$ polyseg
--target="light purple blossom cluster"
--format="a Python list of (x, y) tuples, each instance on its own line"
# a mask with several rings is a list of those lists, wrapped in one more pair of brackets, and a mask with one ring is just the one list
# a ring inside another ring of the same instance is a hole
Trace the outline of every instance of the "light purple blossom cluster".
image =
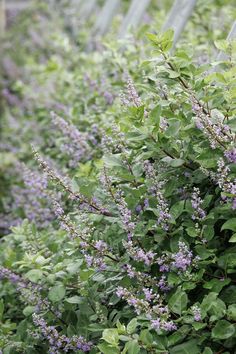
[(191, 203), (192, 207), (194, 210), (194, 214), (192, 215), (192, 219), (195, 220), (202, 220), (204, 219), (206, 215), (205, 211), (201, 208), (203, 201), (200, 197), (200, 192), (199, 188), (194, 187), (194, 191), (192, 194), (191, 199)]
[(213, 178), (225, 194), (222, 199), (226, 202), (232, 202), (232, 209), (236, 210), (236, 180), (232, 181), (229, 176), (230, 170), (230, 169), (225, 163), (223, 159), (218, 160), (218, 165), (217, 174), (212, 176), (214, 177)]
[(124, 247), (126, 248), (126, 252), (135, 260), (141, 262), (142, 262), (146, 265), (149, 266), (154, 263), (154, 260), (156, 255), (154, 252), (150, 251), (147, 252), (145, 251), (141, 248), (137, 246), (134, 246), (133, 242), (131, 241), (127, 241), (129, 242), (124, 242)]
[(145, 288), (143, 288), (143, 292), (145, 296), (145, 300), (149, 302), (153, 299), (154, 299), (156, 295), (154, 294), (153, 293), (153, 289)]
[(79, 236), (75, 229), (73, 224), (71, 222), (70, 218), (65, 214), (64, 210), (59, 202), (54, 199), (52, 199), (52, 205), (54, 213), (57, 218), (60, 222), (60, 226), (63, 230), (67, 231), (71, 240), (78, 237)]
[(50, 208), (50, 199), (46, 190), (47, 186), (47, 179), (45, 175), (41, 175), (36, 171), (31, 170), (23, 164), (18, 164), (16, 167), (15, 174), (18, 173), (23, 176), (24, 187), (16, 184), (11, 188), (11, 200), (5, 205), (5, 209), (6, 213), (9, 213), (9, 227), (18, 224), (22, 219), (17, 218), (17, 221), (14, 214), (19, 212), (19, 210), (24, 210), (24, 216), (30, 221), (35, 223), (39, 228), (43, 228), (48, 226), (51, 222), (53, 220), (54, 216)]
[(141, 203), (142, 204), (138, 204), (135, 209), (137, 213), (138, 214), (142, 213), (141, 212), (146, 210), (149, 206), (149, 201), (146, 197)]
[[(57, 201), (53, 200), (53, 205), (54, 211), (56, 216), (60, 222), (61, 228), (68, 232), (70, 239), (72, 240), (76, 238), (81, 240), (80, 245), (81, 249), (80, 251), (83, 255), (86, 263), (88, 267), (92, 267), (96, 268), (100, 271), (106, 270), (107, 266), (104, 260), (104, 256), (105, 257), (109, 258), (115, 261), (118, 259), (107, 253), (111, 251), (111, 249), (105, 241), (101, 240), (93, 241), (95, 240), (90, 240), (92, 231), (92, 228), (86, 227), (84, 224), (80, 227), (76, 227), (69, 217), (64, 211), (60, 204)], [(95, 254), (89, 254), (92, 250)]]
[(97, 92), (100, 96), (104, 98), (106, 104), (108, 105), (112, 105), (114, 101), (115, 97), (114, 93), (111, 92), (111, 88), (108, 84), (106, 79), (104, 77), (99, 81), (101, 82), (91, 79), (91, 77), (86, 73), (84, 76), (85, 81), (92, 92)]
[(1, 93), (2, 93), (2, 97), (4, 97), (10, 106), (13, 106), (22, 107), (22, 102), (19, 97), (12, 93), (11, 93), (9, 89), (5, 88), (4, 88)]
[[(85, 260), (88, 267), (92, 267), (97, 269), (98, 271), (102, 271), (106, 269), (107, 265), (104, 259), (104, 257), (109, 250), (109, 246), (103, 240), (100, 240), (96, 241), (90, 241), (90, 243), (84, 241), (80, 242), (80, 245), (82, 249), (81, 253), (84, 255)], [(92, 248), (94, 250), (94, 254), (92, 255), (88, 253), (89, 249), (91, 252)]]
[(149, 314), (150, 317), (150, 315), (151, 309), (148, 301), (144, 299), (140, 298), (139, 298), (133, 294), (127, 289), (122, 287), (118, 287), (116, 293), (117, 296), (122, 299), (126, 300), (126, 301), (129, 305), (134, 307), (136, 313), (139, 315), (142, 313)]
[(169, 310), (167, 306), (163, 306), (160, 296), (153, 293), (151, 289), (143, 288), (143, 293), (141, 298), (133, 294), (127, 289), (122, 287), (118, 287), (116, 293), (118, 297), (126, 301), (129, 305), (133, 307), (137, 315), (144, 314), (148, 320), (150, 320), (151, 327), (157, 330), (173, 331), (177, 329), (177, 327), (174, 323), (170, 318)]
[(33, 150), (34, 156), (36, 160), (48, 177), (58, 185), (62, 187), (64, 191), (68, 193), (71, 200), (76, 201), (80, 203), (80, 208), (84, 210), (85, 209), (90, 212), (97, 213), (108, 216), (111, 216), (110, 212), (100, 205), (94, 200), (89, 200), (80, 193), (78, 192), (74, 192), (72, 187), (71, 182), (68, 178), (64, 177), (61, 175), (46, 162), (34, 148), (32, 148)]
[(151, 186), (149, 188), (149, 192), (154, 196), (157, 198), (157, 208), (159, 215), (157, 220), (157, 224), (161, 226), (163, 230), (168, 231), (169, 227), (169, 223), (171, 216), (169, 212), (169, 210), (167, 202), (166, 202), (162, 192), (162, 188), (164, 183), (164, 181), (159, 182), (153, 166), (147, 159), (144, 163), (144, 171), (147, 177), (150, 181), (151, 182)]
[(51, 326), (47, 325), (46, 321), (41, 317), (39, 315), (33, 314), (32, 318), (35, 326), (39, 327), (41, 333), (43, 338), (47, 340), (49, 344), (49, 354), (60, 354), (62, 350), (62, 352), (66, 353), (70, 351), (75, 351), (80, 350), (84, 352), (89, 352), (92, 347), (92, 343), (86, 341), (84, 337), (80, 336), (73, 336), (69, 338), (65, 335), (60, 335), (55, 326)]
[(113, 131), (109, 134), (111, 135), (107, 135), (105, 131), (102, 132), (102, 136), (101, 147), (103, 151), (105, 154), (110, 153), (121, 153), (121, 152), (125, 153), (126, 151), (126, 143), (124, 133), (119, 130), (118, 126), (114, 125), (113, 124), (111, 128), (112, 130)]
[(65, 121), (64, 119), (53, 112), (51, 112), (51, 116), (53, 124), (58, 127), (63, 134), (65, 141), (64, 143), (60, 145), (60, 150), (70, 156), (70, 167), (76, 167), (80, 161), (86, 161), (90, 159), (92, 155), (92, 151), (90, 147), (87, 142), (88, 138), (88, 133), (82, 133), (72, 124)]
[(84, 253), (85, 260), (88, 267), (91, 268), (95, 268), (99, 271), (104, 271), (107, 267), (106, 262), (105, 264), (104, 259), (105, 258), (92, 255), (86, 254)]
[(120, 191), (116, 193), (115, 198), (116, 202), (121, 218), (124, 230), (127, 232), (128, 241), (131, 241), (132, 239), (134, 234), (135, 224), (132, 220), (132, 214), (130, 209), (129, 209), (127, 204), (121, 191)]
[(236, 148), (231, 148), (233, 149), (228, 149), (224, 154), (228, 161), (232, 163), (236, 163)]
[(191, 97), (192, 105), (192, 109), (195, 116), (195, 121), (196, 127), (202, 131), (208, 138), (210, 143), (211, 148), (214, 149), (217, 147), (224, 147), (224, 144), (233, 140), (233, 138), (229, 127), (219, 120), (217, 121), (213, 121), (213, 120), (209, 113), (206, 112), (204, 108), (200, 103), (195, 97)]
[(198, 322), (202, 320), (201, 309), (196, 305), (194, 306), (192, 306), (192, 311), (194, 316), (194, 320)]
[(152, 277), (147, 273), (139, 271), (134, 267), (129, 264), (127, 264), (123, 266), (123, 269), (127, 272), (127, 276), (132, 279), (135, 278), (137, 278), (136, 279), (140, 285), (148, 287), (155, 287), (158, 285), (156, 277)]
[[(23, 301), (28, 304), (35, 306), (35, 311), (49, 310), (53, 308), (52, 307), (48, 300), (46, 298), (42, 298), (40, 293), (43, 289), (41, 285), (32, 282), (28, 280), (24, 279), (19, 275), (4, 267), (0, 267), (0, 280), (5, 279), (6, 279), (13, 284), (16, 285), (17, 290), (20, 294)], [(59, 311), (55, 310), (55, 313), (60, 317)]]
[(178, 247), (179, 247), (179, 251), (178, 252), (173, 254), (172, 257), (173, 260), (171, 264), (173, 267), (181, 271), (185, 272), (189, 266), (191, 266), (193, 258), (193, 256), (192, 251), (190, 251), (187, 245), (183, 242), (179, 242)]
[(151, 327), (156, 330), (161, 330), (168, 331), (168, 332), (177, 330), (177, 328), (176, 324), (172, 321), (168, 321), (168, 322), (164, 320), (164, 321), (159, 320), (161, 319), (154, 319), (156, 320), (151, 320)]
[(138, 94), (136, 90), (133, 82), (130, 76), (128, 75), (126, 79), (126, 86), (127, 92), (126, 96), (123, 92), (120, 96), (121, 100), (121, 101), (124, 106), (133, 106), (140, 107), (142, 104), (141, 99)]
[(178, 272), (186, 272), (188, 268), (192, 265), (194, 260), (192, 252), (184, 242), (179, 241), (178, 245), (179, 249), (177, 253), (169, 254), (165, 254), (160, 257), (157, 259), (157, 263), (160, 267), (159, 268), (160, 272), (168, 272), (171, 270), (178, 270)]
[(167, 281), (167, 277), (163, 274), (158, 282), (158, 284), (157, 284), (160, 290), (164, 292), (168, 292), (171, 288), (171, 286), (169, 286)]

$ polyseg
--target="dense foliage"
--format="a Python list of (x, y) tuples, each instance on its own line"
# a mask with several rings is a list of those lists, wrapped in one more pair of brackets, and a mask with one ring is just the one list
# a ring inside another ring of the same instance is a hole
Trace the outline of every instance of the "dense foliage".
[[(18, 43), (21, 37), (28, 38), (17, 52), (8, 48), (8, 40), (5, 41), (6, 54), (2, 64), (5, 73), (2, 81), (4, 109), (1, 149), (2, 163), (0, 167), (1, 192), (0, 305), (0, 347), (3, 353), (38, 353), (143, 354), (151, 353), (190, 354), (233, 353), (236, 346), (236, 278), (235, 273), (236, 211), (236, 148), (235, 144), (236, 120), (236, 44), (222, 39), (223, 34), (203, 25), (215, 48), (203, 46), (203, 29), (196, 33), (192, 46), (198, 44), (203, 57), (197, 57), (198, 51), (193, 55), (191, 46), (192, 36), (187, 33), (175, 52), (171, 51), (173, 34), (170, 30), (162, 34), (153, 34), (147, 24), (139, 33), (138, 38), (127, 41), (104, 40), (100, 49), (86, 52), (87, 33), (79, 43), (61, 20), (60, 13), (52, 15), (44, 5), (31, 13), (36, 22), (29, 32), (29, 15), (22, 18), (21, 31), (14, 27), (11, 34)], [(189, 27), (196, 28), (200, 20), (208, 23), (210, 13), (199, 7)], [(216, 47), (225, 53), (225, 61), (206, 63), (206, 54), (212, 58)], [(231, 2), (217, 1), (214, 12), (230, 13)], [(226, 22), (225, 33), (230, 26)]]

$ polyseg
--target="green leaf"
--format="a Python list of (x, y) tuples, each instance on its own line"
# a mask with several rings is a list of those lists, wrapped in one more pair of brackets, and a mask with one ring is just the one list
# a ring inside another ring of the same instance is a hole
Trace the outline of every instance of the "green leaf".
[(27, 278), (31, 281), (33, 282), (37, 282), (38, 280), (42, 279), (43, 275), (43, 272), (39, 269), (34, 269), (29, 271), (25, 274), (26, 278)]
[(234, 234), (233, 234), (229, 240), (230, 243), (235, 243), (236, 241), (236, 233)]
[(150, 113), (149, 115), (149, 119), (151, 123), (151, 124), (155, 126), (155, 128), (159, 128), (160, 122), (160, 117), (162, 109), (161, 110), (161, 105), (157, 105)]
[(64, 297), (66, 292), (65, 288), (63, 284), (57, 284), (50, 289), (48, 297), (52, 302), (56, 302), (61, 301)]
[(206, 312), (213, 316), (215, 320), (224, 316), (225, 314), (226, 308), (225, 304), (222, 300), (218, 298), (218, 294), (214, 292), (212, 292), (207, 295), (204, 298), (202, 302), (201, 307), (202, 311)]
[(221, 231), (225, 230), (226, 229), (233, 230), (231, 231), (236, 231), (236, 218), (232, 218), (228, 220), (223, 224), (222, 228), (221, 226)]
[(235, 285), (231, 285), (226, 288), (221, 292), (220, 297), (226, 304), (232, 304), (236, 303), (236, 287)]
[(166, 136), (169, 137), (173, 137), (177, 135), (178, 135), (178, 134), (180, 127), (181, 124), (179, 120), (174, 118), (170, 119), (168, 119), (168, 123), (169, 125), (165, 132)]
[(119, 341), (119, 339), (118, 330), (116, 329), (105, 329), (103, 332), (102, 339), (106, 341), (108, 343), (114, 345), (112, 346), (117, 346)]
[(115, 167), (124, 167), (122, 160), (119, 157), (119, 155), (115, 156), (116, 155), (104, 155), (103, 159), (106, 166), (110, 168)]
[(213, 292), (216, 293), (220, 293), (220, 292), (223, 288), (223, 287), (227, 285), (231, 282), (230, 279), (211, 279), (211, 280), (206, 282), (203, 286), (204, 288), (209, 289)]
[(140, 334), (139, 338), (141, 342), (147, 345), (149, 345), (153, 343), (153, 337), (151, 333), (150, 333), (148, 329), (145, 329), (141, 331)]
[(205, 347), (205, 348), (202, 354), (213, 354), (212, 350), (208, 347)]
[(125, 334), (126, 332), (126, 328), (124, 324), (120, 323), (119, 319), (116, 324), (118, 330), (118, 334)]
[(182, 166), (185, 162), (184, 160), (179, 158), (180, 159), (174, 159), (170, 160), (169, 165), (172, 167), (178, 167)]
[(171, 354), (198, 354), (201, 352), (197, 344), (197, 341), (195, 340), (190, 340), (190, 341), (180, 344), (170, 349), (169, 352)]
[(178, 202), (173, 205), (172, 206), (170, 209), (170, 213), (174, 220), (175, 220), (183, 213), (184, 209), (185, 201), (183, 200)]
[(164, 52), (166, 52), (170, 50), (173, 44), (173, 41), (174, 33), (173, 29), (169, 29), (161, 35), (161, 47)]
[(224, 39), (220, 39), (222, 40), (215, 40), (214, 43), (216, 47), (220, 50), (224, 52), (226, 52), (229, 45), (228, 41)]
[(28, 316), (32, 315), (35, 311), (35, 307), (33, 306), (28, 306), (24, 308), (23, 312), (24, 316), (28, 317)]
[(172, 70), (167, 71), (169, 72), (169, 78), (174, 78), (172, 79), (179, 77), (180, 75), (180, 73)]
[(151, 44), (157, 45), (159, 44), (159, 40), (157, 35), (151, 33), (147, 33), (146, 35), (148, 39), (153, 43)]
[(227, 339), (233, 336), (235, 332), (235, 330), (234, 325), (233, 325), (229, 322), (225, 320), (219, 320), (214, 328), (213, 327), (212, 333), (212, 337), (218, 339)]
[(198, 232), (197, 232), (196, 228), (192, 227), (188, 227), (186, 230), (188, 235), (191, 237), (197, 237), (198, 236)]
[(68, 298), (65, 299), (66, 302), (73, 304), (80, 304), (82, 302), (82, 298), (76, 295), (75, 296)]
[(168, 302), (171, 310), (172, 311), (177, 314), (180, 315), (182, 314), (182, 311), (186, 309), (188, 300), (187, 294), (184, 292), (179, 288), (171, 297)]
[(120, 354), (120, 350), (118, 348), (114, 347), (113, 347), (107, 343), (102, 343), (98, 345), (98, 349), (104, 354)]
[(137, 319), (135, 318), (133, 319), (129, 322), (127, 326), (127, 330), (128, 334), (131, 334), (135, 332), (137, 325)]
[(132, 354), (138, 354), (140, 352), (140, 348), (138, 342), (136, 340), (132, 340), (132, 341), (127, 342), (124, 349), (123, 353)]
[(227, 310), (227, 317), (231, 320), (236, 321), (236, 304), (233, 304), (229, 306)]

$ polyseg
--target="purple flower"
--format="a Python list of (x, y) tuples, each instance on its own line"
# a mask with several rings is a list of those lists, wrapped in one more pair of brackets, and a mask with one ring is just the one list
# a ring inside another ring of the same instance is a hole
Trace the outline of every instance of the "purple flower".
[[(167, 280), (165, 275), (162, 275), (158, 283), (158, 285), (159, 289), (163, 291), (164, 292), (166, 292), (170, 290), (172, 288), (168, 285)], [(167, 272), (169, 270), (168, 268)]]
[(127, 264), (125, 268), (126, 268), (127, 273), (129, 277), (130, 278), (134, 278), (135, 276), (135, 272), (130, 265)]
[(87, 142), (89, 138), (88, 134), (80, 132), (74, 125), (65, 121), (64, 119), (53, 112), (51, 112), (52, 121), (54, 125), (58, 127), (63, 134), (64, 138), (64, 142), (60, 146), (60, 150), (70, 156), (70, 163), (71, 167), (76, 167), (81, 160), (88, 161), (91, 157), (92, 151)]
[(103, 94), (104, 97), (106, 102), (108, 105), (112, 105), (113, 101), (114, 101), (114, 97), (113, 96), (109, 91), (105, 91)]
[(152, 264), (156, 255), (156, 254), (151, 251), (149, 251), (147, 252), (140, 248), (136, 246), (134, 246), (132, 241), (127, 241), (129, 242), (124, 243), (124, 247), (125, 246), (127, 251), (134, 260), (143, 262), (148, 266)]
[(169, 226), (168, 225), (171, 216), (169, 212), (168, 204), (166, 202), (162, 192), (162, 188), (164, 183), (163, 181), (159, 181), (153, 166), (148, 160), (145, 160), (143, 165), (145, 174), (152, 184), (149, 188), (149, 193), (157, 199), (157, 209), (159, 213), (158, 219), (157, 220), (157, 224), (161, 226), (164, 231), (168, 231)]
[(223, 145), (224, 143), (232, 141), (233, 137), (228, 126), (223, 123), (222, 119), (218, 116), (216, 119), (212, 119), (212, 116), (207, 112), (202, 104), (193, 96), (191, 97), (192, 105), (192, 109), (195, 116), (194, 120), (197, 128), (201, 130), (206, 137), (208, 138), (211, 148), (214, 149), (219, 146)]
[(192, 215), (192, 219), (195, 220), (195, 219), (200, 220), (204, 219), (206, 215), (205, 211), (201, 208), (203, 201), (200, 197), (200, 193), (199, 189), (194, 187), (194, 193), (192, 193), (191, 200), (191, 204), (194, 210), (194, 214)]
[(202, 320), (201, 313), (201, 309), (197, 306), (193, 306), (192, 309), (194, 317), (194, 320), (198, 322)]
[(153, 293), (152, 289), (144, 288), (143, 287), (143, 291), (145, 295), (145, 299), (149, 302), (151, 301), (154, 296), (153, 297), (152, 291)]
[(234, 163), (236, 163), (236, 148), (234, 148), (230, 150), (227, 150), (224, 154), (228, 161)]
[(144, 207), (146, 210), (149, 206), (149, 200), (146, 198), (145, 198), (144, 203)]
[(94, 245), (97, 250), (102, 253), (106, 251), (107, 251), (108, 247), (108, 245), (106, 244), (107, 243), (101, 240), (98, 241), (96, 241)]
[(191, 250), (190, 252), (187, 246), (184, 242), (179, 242), (179, 251), (175, 254), (172, 255), (173, 261), (172, 260), (172, 265), (176, 268), (182, 271), (186, 271), (189, 266), (191, 265), (193, 257), (192, 252)]
[(160, 328), (160, 324), (161, 326), (160, 321), (161, 320), (157, 319), (155, 320), (151, 320), (151, 327), (156, 330), (159, 330)]
[(164, 322), (162, 326), (163, 329), (167, 331), (173, 331), (177, 329), (177, 326), (171, 321), (169, 322)]
[(80, 350), (86, 352), (90, 351), (92, 347), (92, 343), (90, 342), (86, 342), (86, 340), (81, 336), (74, 336), (70, 337), (70, 338), (64, 335), (60, 335), (57, 330), (54, 326), (48, 326), (45, 320), (41, 317), (39, 315), (33, 314), (32, 318), (34, 323), (40, 330), (43, 338), (46, 339), (49, 343), (50, 347), (49, 349), (49, 353), (55, 353), (59, 354), (62, 350), (64, 352)]
[(124, 198), (121, 193), (117, 193), (116, 196), (116, 198), (117, 206), (121, 216), (121, 220), (123, 225), (124, 230), (127, 232), (128, 240), (129, 241), (132, 239), (135, 227), (135, 223), (132, 220), (132, 215), (131, 210), (128, 209), (128, 206)]
[(125, 293), (124, 288), (120, 287), (118, 287), (116, 291), (116, 295), (121, 298), (123, 297)]
[(142, 211), (142, 207), (139, 203), (139, 205), (137, 205), (135, 209), (137, 213), (140, 213)]

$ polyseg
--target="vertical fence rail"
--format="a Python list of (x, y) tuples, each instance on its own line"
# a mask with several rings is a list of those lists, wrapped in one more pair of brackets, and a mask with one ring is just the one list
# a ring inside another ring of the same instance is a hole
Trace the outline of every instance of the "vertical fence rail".
[(5, 4), (5, 0), (0, 0), (0, 37), (2, 37), (4, 35), (6, 23), (6, 17)]
[(120, 6), (121, 2), (120, 0), (106, 0), (106, 1), (98, 17), (92, 32), (96, 35), (104, 35), (108, 30), (110, 26), (114, 16)]
[(84, 18), (85, 19), (89, 17), (93, 11), (95, 9), (97, 0), (83, 0), (81, 4), (79, 5), (81, 6), (80, 13), (80, 17)]
[(137, 26), (140, 22), (144, 14), (144, 13), (150, 2), (150, 0), (132, 0), (132, 2), (128, 11), (121, 26), (119, 33), (119, 37), (124, 37), (127, 32), (129, 27), (137, 27)]
[(166, 31), (167, 29), (172, 28), (174, 31), (174, 39), (173, 46), (174, 48), (187, 22), (193, 11), (194, 7), (196, 4), (197, 0), (175, 0), (175, 1), (171, 9), (168, 17), (165, 23), (162, 28), (162, 31)]
[[(235, 39), (236, 39), (236, 22), (235, 20), (227, 37), (228, 42), (229, 41)], [(227, 60), (227, 54), (223, 52), (219, 52), (217, 56), (217, 61), (220, 61)]]

